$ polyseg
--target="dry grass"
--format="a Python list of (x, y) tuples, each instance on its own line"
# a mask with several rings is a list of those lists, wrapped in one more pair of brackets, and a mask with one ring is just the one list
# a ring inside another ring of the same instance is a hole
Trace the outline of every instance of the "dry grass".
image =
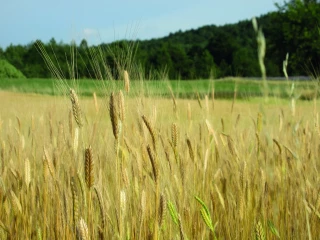
[[(208, 99), (183, 100), (174, 98), (162, 99), (129, 96), (125, 90), (125, 94), (116, 92), (103, 99), (95, 97), (77, 99), (71, 103), (67, 98), (0, 92), (1, 103), (0, 108), (0, 239), (7, 239), (103, 239), (219, 239), (317, 239), (320, 222), (319, 162), (320, 156), (319, 102), (296, 101), (294, 116), (289, 101), (270, 99), (268, 103), (259, 98), (250, 102), (238, 101), (234, 102)], [(70, 116), (70, 110), (74, 115), (78, 107), (81, 111), (81, 124), (72, 122), (78, 119)], [(116, 138), (117, 151), (113, 151)]]

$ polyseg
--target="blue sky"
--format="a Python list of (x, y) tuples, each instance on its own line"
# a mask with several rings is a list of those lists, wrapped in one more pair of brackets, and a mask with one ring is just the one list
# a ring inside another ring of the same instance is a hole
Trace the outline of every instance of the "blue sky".
[(53, 37), (59, 42), (70, 43), (73, 39), (78, 43), (84, 38), (91, 44), (97, 44), (122, 39), (148, 39), (162, 37), (179, 30), (195, 29), (204, 25), (234, 23), (276, 10), (275, 1), (282, 4), (283, 0), (188, 0), (181, 1), (167, 0), (158, 1), (148, 0), (115, 0), (111, 1), (103, 0), (33, 0), (0, 0), (0, 47), (5, 48), (11, 44), (19, 44), (26, 45), (37, 39), (47, 42)]

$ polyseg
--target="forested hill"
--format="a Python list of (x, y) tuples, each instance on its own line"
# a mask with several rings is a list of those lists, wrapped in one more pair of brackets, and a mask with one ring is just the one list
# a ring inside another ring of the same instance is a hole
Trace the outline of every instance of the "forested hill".
[[(257, 36), (250, 19), (231, 24), (220, 26), (210, 25), (186, 31), (179, 31), (163, 38), (135, 42), (121, 41), (110, 44), (102, 44), (97, 48), (103, 52), (103, 60), (111, 69), (112, 74), (117, 75), (119, 61), (126, 65), (126, 50), (133, 54), (135, 62), (141, 64), (143, 70), (146, 75), (153, 71), (167, 74), (170, 79), (192, 79), (230, 76), (257, 77), (261, 75), (257, 55)], [(283, 61), (289, 52), (289, 62), (288, 69), (289, 75), (303, 75), (320, 73), (320, 2), (316, 0), (292, 0), (278, 7), (278, 11), (269, 13), (257, 18), (258, 25), (262, 28), (266, 41), (266, 50), (265, 63), (268, 76), (283, 76)], [(4, 58), (22, 72), (26, 77), (52, 77), (34, 44), (30, 44), (26, 46), (10, 46), (4, 50), (0, 49), (0, 58)], [(88, 78), (94, 76), (94, 70), (91, 63), (95, 47), (88, 47), (88, 43), (84, 40), (76, 46), (78, 73), (80, 78)], [(70, 44), (58, 43), (53, 39), (48, 43), (42, 44), (50, 56), (58, 60), (62, 72), (68, 77), (68, 66), (65, 55), (70, 53)], [(121, 53), (117, 57), (115, 53)]]

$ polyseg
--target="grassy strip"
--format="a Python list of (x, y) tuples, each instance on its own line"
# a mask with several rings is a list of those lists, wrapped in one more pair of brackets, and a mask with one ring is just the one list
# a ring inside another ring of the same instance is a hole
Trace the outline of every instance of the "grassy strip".
[[(176, 97), (183, 98), (194, 98), (197, 92), (201, 97), (211, 94), (214, 87), (215, 93), (215, 97), (220, 98), (233, 98), (235, 90), (237, 94), (237, 98), (247, 98), (251, 97), (262, 96), (262, 81), (258, 80), (251, 80), (239, 78), (226, 78), (228, 79), (214, 80), (190, 80), (152, 81), (131, 81), (131, 87), (134, 95), (140, 95), (142, 91), (147, 96), (153, 96), (170, 97), (170, 93), (169, 88), (171, 88), (176, 95)], [(60, 95), (61, 93), (55, 86), (56, 80), (52, 79), (0, 79), (0, 89), (17, 92), (34, 93), (49, 95)], [(75, 81), (80, 94), (84, 96), (91, 96), (94, 91), (98, 95), (105, 95), (105, 87), (114, 90), (123, 88), (123, 81), (118, 81), (114, 82), (83, 79)], [(269, 81), (268, 84), (271, 96), (282, 97), (287, 97), (289, 94), (291, 84), (285, 81)], [(315, 86), (315, 82), (309, 81), (296, 81), (296, 91), (305, 98), (308, 98)], [(71, 80), (70, 85), (72, 86)]]

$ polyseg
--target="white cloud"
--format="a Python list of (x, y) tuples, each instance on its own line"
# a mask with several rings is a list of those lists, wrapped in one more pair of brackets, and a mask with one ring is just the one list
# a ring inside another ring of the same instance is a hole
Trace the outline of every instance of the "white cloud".
[(85, 37), (98, 36), (99, 33), (98, 30), (91, 28), (84, 28), (83, 31), (83, 33)]

